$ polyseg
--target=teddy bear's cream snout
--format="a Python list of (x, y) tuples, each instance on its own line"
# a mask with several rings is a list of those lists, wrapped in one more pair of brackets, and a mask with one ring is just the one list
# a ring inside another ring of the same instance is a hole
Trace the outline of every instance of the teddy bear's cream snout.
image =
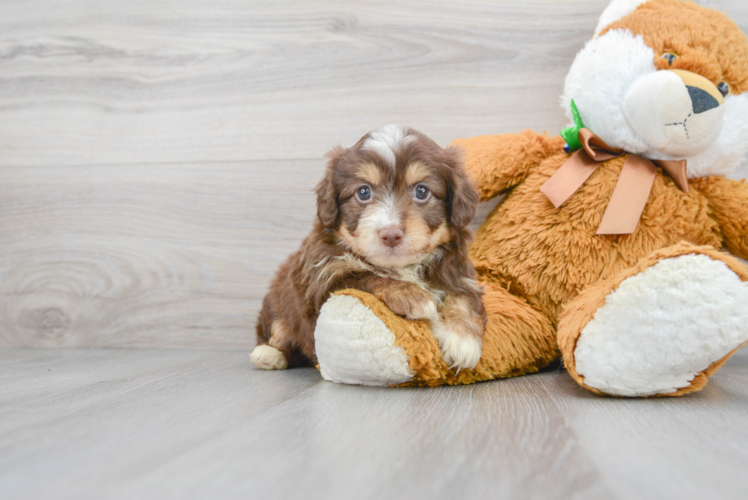
[(714, 84), (702, 76), (684, 70), (662, 70), (651, 73), (640, 78), (631, 86), (626, 95), (624, 103), (624, 112), (629, 125), (655, 150), (663, 154), (663, 159), (687, 159), (702, 153), (709, 149), (720, 136), (724, 119), (724, 98)]

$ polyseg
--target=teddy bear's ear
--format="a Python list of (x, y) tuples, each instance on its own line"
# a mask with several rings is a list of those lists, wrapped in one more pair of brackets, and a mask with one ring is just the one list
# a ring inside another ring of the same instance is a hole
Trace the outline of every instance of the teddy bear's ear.
[(639, 6), (649, 0), (612, 0), (606, 9), (602, 13), (595, 31), (595, 36), (599, 35), (600, 32), (608, 26), (631, 13)]

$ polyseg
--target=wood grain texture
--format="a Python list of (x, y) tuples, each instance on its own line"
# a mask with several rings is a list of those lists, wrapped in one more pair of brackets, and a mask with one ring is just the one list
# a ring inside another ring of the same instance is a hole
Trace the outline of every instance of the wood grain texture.
[[(0, 346), (71, 347), (220, 347), (247, 349), (253, 345), (254, 318), (275, 267), (298, 246), (309, 228), (315, 208), (311, 190), (323, 172), (323, 153), (336, 143), (350, 145), (368, 130), (393, 121), (415, 126), (444, 145), (456, 137), (534, 129), (556, 133), (566, 122), (558, 103), (566, 70), (593, 29), (606, 1), (571, 1), (303, 2), (291, 0), (158, 2), (101, 0), (66, 3), (10, 0), (0, 2)], [(726, 11), (748, 32), (748, 3), (737, 0), (704, 2)], [(489, 212), (491, 204), (482, 207), (477, 223)], [(734, 176), (745, 177), (745, 165)]]
[(337, 1), (309, 2), (288, 0), (155, 3), (145, 0), (123, 3), (114, 0), (54, 4), (21, 0), (1, 3), (0, 12), (3, 93), (0, 132), (0, 165), (61, 165), (319, 158), (335, 142), (351, 144), (366, 132), (388, 122), (401, 122), (422, 130), (443, 144), (460, 135), (530, 127), (556, 129), (565, 123), (556, 103), (566, 71), (575, 52), (589, 36), (606, 1), (546, 2), (353, 2)]
[(344, 386), (323, 382), (314, 368), (262, 373), (251, 368), (244, 353), (202, 350), (5, 350), (0, 350), (0, 497), (15, 500), (45, 498), (53, 491), (56, 499), (256, 498), (271, 499), (425, 498), (620, 499), (744, 499), (748, 481), (744, 471), (748, 453), (748, 430), (744, 427), (748, 403), (748, 352), (738, 353), (702, 392), (681, 399), (633, 400), (595, 397), (577, 386), (566, 373), (551, 372), (491, 383), (457, 387), (397, 389)]
[(323, 163), (306, 161), (268, 161), (186, 165), (144, 165), (81, 167), (26, 167), (5, 172), (12, 187), (0, 186), (0, 197), (9, 208), (0, 212), (0, 225), (7, 229), (2, 247), (0, 322), (4, 344), (50, 347), (234, 346), (251, 346), (255, 315), (270, 278), (281, 259), (298, 245), (310, 227), (315, 208), (309, 188), (322, 173)]

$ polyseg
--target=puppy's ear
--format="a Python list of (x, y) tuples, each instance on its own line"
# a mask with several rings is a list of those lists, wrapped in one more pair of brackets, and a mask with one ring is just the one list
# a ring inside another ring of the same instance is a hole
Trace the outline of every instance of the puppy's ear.
[(469, 225), (476, 215), (477, 207), (480, 200), (479, 193), (473, 185), (466, 171), (462, 157), (462, 152), (458, 148), (448, 147), (445, 151), (447, 158), (447, 163), (451, 166), (452, 178), (449, 187), (449, 217), (452, 225), (460, 228)]
[(334, 226), (339, 213), (339, 205), (338, 194), (335, 188), (334, 179), (334, 173), (337, 168), (339, 162), (345, 152), (341, 147), (336, 147), (325, 155), (329, 158), (324, 177), (316, 187), (315, 192), (317, 196), (317, 215), (320, 221), (325, 228), (330, 228)]

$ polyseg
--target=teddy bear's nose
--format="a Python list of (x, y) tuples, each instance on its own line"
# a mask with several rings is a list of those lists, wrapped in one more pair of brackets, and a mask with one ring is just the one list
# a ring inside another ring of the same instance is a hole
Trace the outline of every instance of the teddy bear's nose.
[(694, 114), (699, 114), (718, 107), (720, 104), (710, 93), (698, 87), (687, 85), (687, 89), (692, 102), (692, 106)]
[(676, 70), (665, 70), (678, 76), (684, 84), (692, 102), (692, 109), (694, 114), (700, 114), (718, 107), (724, 103), (724, 97), (713, 83), (706, 78), (698, 74), (684, 70), (674, 69)]

